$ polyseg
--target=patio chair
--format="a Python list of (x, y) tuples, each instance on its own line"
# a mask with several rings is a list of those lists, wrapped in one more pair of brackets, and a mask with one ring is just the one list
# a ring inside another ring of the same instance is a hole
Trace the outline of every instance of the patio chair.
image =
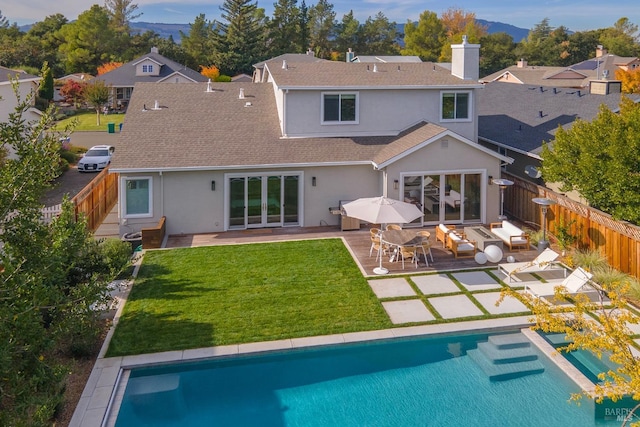
[(400, 225), (396, 224), (390, 224), (386, 226), (386, 230), (402, 230), (402, 227)]
[(432, 264), (434, 262), (432, 253), (431, 248), (432, 245), (430, 240), (431, 234), (430, 232), (426, 231), (419, 231), (415, 234), (424, 238), (424, 240), (421, 246), (422, 246), (423, 253), (425, 258), (425, 262), (428, 268), (427, 253), (428, 253), (431, 259)]
[(443, 247), (447, 247), (447, 236), (453, 229), (454, 231), (456, 227), (455, 225), (451, 225), (439, 224), (439, 225), (436, 229), (436, 242), (441, 241), (443, 245)]
[[(518, 281), (516, 275), (520, 273), (533, 273), (559, 267), (564, 268), (560, 264), (555, 262), (559, 255), (558, 253), (549, 248), (547, 248), (534, 259), (528, 262), (524, 262), (504, 263), (498, 264), (498, 269), (505, 274), (511, 283), (514, 278)], [(566, 268), (565, 270), (565, 278), (566, 276)]]
[(466, 256), (475, 256), (477, 249), (477, 242), (472, 240), (468, 240), (464, 235), (460, 235), (452, 232), (447, 236), (448, 247), (453, 253), (455, 258)]
[(399, 247), (398, 254), (402, 261), (402, 268), (405, 269), (405, 260), (409, 260), (414, 263), (416, 268), (418, 268), (417, 248), (405, 247)]
[(576, 294), (587, 291), (590, 288), (599, 292), (600, 292), (600, 289), (590, 282), (593, 275), (580, 267), (577, 267), (570, 275), (566, 277), (559, 283), (555, 282), (539, 283), (525, 283), (524, 291), (532, 295), (537, 298), (552, 296), (555, 294), (556, 287), (561, 287), (570, 294)]

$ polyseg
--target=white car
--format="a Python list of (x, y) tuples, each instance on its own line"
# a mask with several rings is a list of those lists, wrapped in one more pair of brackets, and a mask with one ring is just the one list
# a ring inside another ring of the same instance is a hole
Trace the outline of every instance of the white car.
[(90, 172), (99, 171), (105, 168), (110, 162), (115, 149), (113, 146), (105, 145), (98, 145), (90, 148), (78, 162), (77, 167), (79, 172)]

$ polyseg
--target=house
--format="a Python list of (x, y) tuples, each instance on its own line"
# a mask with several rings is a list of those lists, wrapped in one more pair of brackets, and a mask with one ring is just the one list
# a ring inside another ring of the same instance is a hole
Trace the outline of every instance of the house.
[(60, 90), (68, 81), (81, 82), (86, 82), (95, 77), (85, 73), (72, 73), (74, 74), (69, 74), (55, 80), (54, 95), (54, 101), (59, 102), (64, 101), (64, 97), (60, 94)]
[[(622, 97), (619, 81), (599, 79), (590, 81), (590, 86), (586, 89), (565, 88), (525, 85), (517, 85), (501, 82), (488, 83), (478, 94), (478, 125), (479, 143), (502, 154), (514, 159), (513, 163), (504, 165), (505, 170), (518, 176), (542, 184), (538, 170), (542, 161), (540, 154), (544, 142), (553, 142), (557, 130), (561, 126), (568, 130), (577, 119), (589, 121), (596, 117), (602, 104), (613, 111), (617, 111)], [(636, 95), (629, 96), (637, 101), (640, 97)]]
[(120, 230), (122, 234), (153, 226), (164, 216), (168, 234), (208, 233), (237, 229), (341, 224), (338, 207), (344, 201), (381, 195), (416, 203), (425, 213), (411, 225), (423, 226), (441, 223), (475, 224), (493, 221), (499, 214), (499, 189), (489, 183), (511, 159), (477, 143), (477, 106), (479, 46), (464, 42), (453, 46), (452, 72), (432, 63), (374, 64), (324, 61), (311, 57), (296, 62), (290, 55), (257, 64), (253, 83), (193, 83), (177, 85), (136, 84), (119, 141), (118, 155), (113, 158), (110, 172), (120, 174)]
[(482, 83), (499, 82), (512, 83), (537, 86), (549, 86), (559, 88), (571, 88), (588, 89), (591, 81), (603, 79), (613, 79), (617, 70), (630, 71), (640, 67), (640, 58), (634, 57), (622, 57), (610, 54), (602, 46), (598, 46), (595, 57), (591, 59), (566, 67), (536, 66), (528, 65), (526, 60), (522, 59), (515, 65), (487, 76), (481, 79)]
[(111, 88), (110, 107), (119, 110), (126, 110), (133, 91), (134, 85), (139, 82), (170, 83), (180, 83), (207, 82), (207, 78), (196, 71), (160, 55), (158, 49), (154, 47), (150, 52), (96, 78), (103, 81)]
[[(18, 102), (14, 88), (13, 83), (17, 82), (17, 94), (23, 102), (31, 94), (37, 93), (41, 77), (32, 75), (22, 71), (14, 70), (0, 66), (0, 122), (7, 122), (10, 114), (15, 112)], [(28, 122), (40, 120), (41, 112), (33, 106), (23, 113), (23, 119)], [(14, 159), (15, 155), (10, 146), (9, 157)], [(31, 100), (31, 106), (35, 105), (35, 95)]]

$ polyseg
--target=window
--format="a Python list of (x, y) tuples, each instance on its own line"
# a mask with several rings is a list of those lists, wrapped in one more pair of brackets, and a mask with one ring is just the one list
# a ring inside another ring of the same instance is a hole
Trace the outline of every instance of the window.
[(464, 92), (446, 92), (442, 93), (441, 116), (442, 120), (470, 120), (470, 93)]
[(152, 182), (150, 177), (138, 177), (136, 178), (124, 178), (124, 186), (125, 190), (124, 199), (124, 216), (129, 218), (134, 217), (152, 217)]
[(358, 119), (357, 111), (358, 109), (357, 94), (353, 93), (324, 93), (322, 100), (323, 105), (322, 107), (323, 115), (322, 119), (323, 123), (356, 123)]
[(142, 69), (143, 73), (152, 73), (153, 71), (153, 65), (142, 65)]

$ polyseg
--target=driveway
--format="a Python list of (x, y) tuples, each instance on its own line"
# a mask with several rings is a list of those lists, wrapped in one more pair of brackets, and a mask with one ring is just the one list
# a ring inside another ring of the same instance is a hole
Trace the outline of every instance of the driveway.
[[(47, 207), (56, 205), (61, 203), (65, 194), (72, 198), (77, 194), (94, 178), (99, 174), (97, 173), (79, 173), (76, 166), (71, 166), (69, 170), (55, 180), (53, 189), (49, 190), (43, 198), (42, 203)], [(116, 147), (115, 155), (117, 155), (117, 141), (119, 138), (119, 133), (111, 134), (107, 132), (76, 132), (71, 135), (71, 144), (79, 147), (90, 148), (91, 146), (105, 144)]]

